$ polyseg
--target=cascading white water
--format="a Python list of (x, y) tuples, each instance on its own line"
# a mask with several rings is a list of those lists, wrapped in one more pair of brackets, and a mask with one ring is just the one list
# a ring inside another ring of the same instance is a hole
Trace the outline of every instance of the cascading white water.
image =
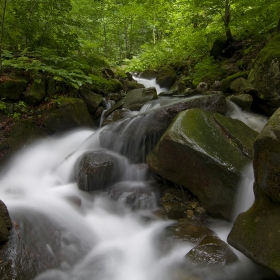
[(145, 88), (154, 87), (156, 88), (157, 94), (160, 94), (162, 92), (168, 92), (168, 89), (164, 88), (162, 88), (157, 84), (156, 79), (156, 78), (151, 79), (147, 79), (136, 77), (138, 76), (133, 76), (133, 79), (136, 81), (140, 84), (144, 85)]
[[(132, 211), (125, 207), (125, 201), (130, 192), (125, 191), (118, 198), (123, 204), (109, 199), (110, 195), (102, 194), (91, 194), (78, 190), (73, 171), (76, 160), (86, 151), (100, 149), (99, 136), (102, 129), (96, 131), (88, 130), (81, 130), (68, 133), (60, 137), (50, 137), (22, 150), (11, 162), (2, 173), (0, 179), (0, 198), (7, 206), (14, 222), (14, 234), (12, 241), (10, 256), (13, 262), (13, 276), (6, 279), (25, 280), (87, 280), (91, 279), (100, 280), (184, 280), (195, 279), (210, 280), (261, 279), (255, 273), (256, 267), (247, 259), (243, 255), (239, 254), (241, 261), (223, 269), (209, 272), (194, 269), (182, 275), (181, 270), (184, 257), (194, 245), (172, 242), (167, 249), (162, 242), (161, 235), (164, 228), (172, 222), (156, 219), (149, 209), (154, 207), (154, 195), (150, 196), (142, 205), (145, 210)], [(124, 183), (119, 184), (123, 189), (127, 184), (132, 188), (140, 189), (139, 203), (141, 206), (141, 188), (146, 187), (147, 169), (145, 165), (140, 165), (127, 164), (123, 174)], [(252, 193), (246, 196), (246, 189), (252, 190), (253, 177), (248, 169), (244, 174), (245, 182), (240, 189), (245, 191), (239, 195), (245, 202), (245, 206), (238, 206), (239, 212), (244, 211), (251, 205), (247, 198), (252, 199)], [(227, 223), (222, 225), (216, 221), (212, 229), (218, 233), (219, 237), (225, 240), (231, 225)], [(156, 102), (143, 111), (169, 103), (171, 99), (161, 99), (160, 103)], [(119, 196), (112, 190), (112, 195)], [(233, 109), (231, 115), (237, 114)], [(143, 217), (149, 217), (149, 222)], [(259, 127), (263, 126), (262, 121)]]

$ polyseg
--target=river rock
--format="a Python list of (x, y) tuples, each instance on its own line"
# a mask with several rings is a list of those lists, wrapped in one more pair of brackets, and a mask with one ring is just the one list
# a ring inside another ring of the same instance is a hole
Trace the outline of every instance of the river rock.
[(126, 163), (126, 159), (117, 154), (110, 151), (104, 150), (100, 150), (96, 151), (92, 151), (84, 153), (79, 159), (75, 165), (75, 169), (74, 171), (77, 182), (78, 188), (87, 192), (104, 190), (115, 183), (121, 180), (122, 176), (122, 171)]
[(174, 84), (176, 80), (177, 76), (175, 70), (169, 65), (167, 65), (159, 69), (156, 79), (156, 80), (158, 84), (161, 88), (171, 88)]
[(0, 97), (1, 99), (14, 100), (19, 100), (20, 98), (23, 94), (27, 86), (27, 82), (25, 79), (16, 77), (8, 76), (2, 76), (0, 79)]
[(185, 187), (196, 196), (205, 208), (208, 213), (216, 217), (227, 219), (231, 219), (238, 183), (241, 178), (243, 168), (250, 163), (253, 156), (253, 142), (257, 135), (257, 133), (240, 121), (214, 113), (198, 109), (190, 109), (179, 114), (161, 138), (159, 142), (153, 150), (147, 157), (147, 162), (151, 170), (166, 179), (174, 182)]
[(191, 262), (192, 264), (199, 265), (215, 267), (222, 267), (226, 265), (230, 264), (238, 260), (238, 258), (231, 248), (226, 243), (216, 236), (207, 236), (195, 247), (185, 256), (186, 260)]
[(53, 100), (53, 104), (54, 106), (50, 108), (43, 113), (44, 121), (43, 119), (42, 125), (50, 134), (54, 133), (68, 130), (80, 127), (94, 127), (94, 123), (87, 109), (86, 105), (83, 100), (76, 98), (72, 98), (63, 97)]
[(125, 108), (133, 111), (136, 110), (136, 111), (140, 110), (143, 105), (147, 102), (151, 100), (154, 100), (158, 98), (157, 95), (156, 89), (152, 87), (153, 88), (145, 88), (135, 89), (128, 92), (126, 96), (122, 99), (123, 104), (123, 108)]
[(238, 216), (228, 237), (228, 243), (249, 257), (255, 262), (260, 264), (273, 270), (280, 276), (280, 241), (279, 237), (280, 227), (280, 140), (280, 109), (278, 109), (269, 120), (267, 124), (259, 134), (254, 144), (255, 153), (253, 162), (255, 177), (254, 191), (255, 193), (255, 201), (252, 207), (247, 211)]
[(176, 240), (181, 241), (194, 243), (198, 244), (201, 241), (207, 236), (217, 235), (216, 234), (216, 233), (202, 224), (192, 220), (188, 219), (183, 221), (167, 227), (165, 230), (166, 234)]
[(247, 72), (240, 72), (229, 76), (222, 80), (220, 84), (220, 89), (221, 87), (222, 92), (226, 94), (231, 93), (231, 89), (230, 86), (233, 81), (241, 77), (246, 79), (248, 76)]
[(107, 126), (100, 134), (100, 142), (102, 147), (110, 149), (128, 157), (133, 162), (145, 162), (146, 155), (150, 152), (171, 123), (176, 115), (180, 112), (192, 108), (200, 108), (214, 112), (225, 113), (226, 111), (226, 100), (224, 96), (218, 95), (211, 95), (209, 96), (205, 96), (192, 99), (183, 99), (174, 104), (168, 105), (152, 111), (139, 115), (135, 117), (122, 120)]
[(244, 111), (248, 111), (250, 108), (253, 101), (253, 97), (251, 95), (247, 94), (240, 94), (236, 95), (232, 95), (228, 97), (228, 99), (237, 105)]
[(253, 67), (250, 72), (248, 79), (257, 90), (258, 91), (256, 100), (255, 105), (264, 113), (270, 116), (280, 107), (280, 51), (279, 47), (280, 41), (280, 34), (278, 34), (268, 43), (266, 47), (261, 50), (255, 59)]
[(103, 101), (103, 96), (99, 94), (97, 94), (89, 90), (85, 89), (81, 89), (79, 92), (81, 97), (84, 101), (87, 107), (89, 112), (92, 114), (94, 114), (98, 107), (101, 106), (101, 105)]

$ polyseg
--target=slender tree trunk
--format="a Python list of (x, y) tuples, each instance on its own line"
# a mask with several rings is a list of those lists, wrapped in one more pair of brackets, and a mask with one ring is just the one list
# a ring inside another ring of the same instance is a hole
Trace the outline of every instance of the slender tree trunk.
[(225, 13), (223, 19), (226, 32), (226, 37), (228, 42), (231, 43), (235, 40), (234, 39), (231, 32), (230, 25), (231, 16), (230, 7), (230, 0), (226, 0), (225, 3)]
[(3, 58), (2, 54), (3, 48), (4, 29), (5, 17), (7, 5), (7, 0), (4, 0), (3, 5), (2, 3), (3, 14), (2, 12), (1, 28), (0, 46), (0, 75), (2, 72), (2, 64), (3, 64), (2, 62)]
[(280, 31), (280, 19), (279, 19), (277, 27), (277, 33), (279, 33)]

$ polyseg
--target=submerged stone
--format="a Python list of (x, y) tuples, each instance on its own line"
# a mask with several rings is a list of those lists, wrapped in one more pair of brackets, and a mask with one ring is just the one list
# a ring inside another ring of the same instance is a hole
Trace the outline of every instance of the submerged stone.
[(166, 179), (183, 186), (193, 193), (199, 200), (205, 208), (208, 213), (216, 217), (231, 219), (238, 183), (241, 178), (243, 168), (250, 163), (253, 156), (253, 142), (258, 133), (240, 121), (199, 109), (190, 109), (179, 114), (161, 138), (159, 142), (154, 149), (147, 157), (147, 162), (151, 170)]
[(218, 267), (222, 267), (226, 265), (230, 264), (238, 260), (238, 258), (229, 245), (216, 236), (207, 236), (195, 247), (184, 257), (193, 264), (203, 266)]

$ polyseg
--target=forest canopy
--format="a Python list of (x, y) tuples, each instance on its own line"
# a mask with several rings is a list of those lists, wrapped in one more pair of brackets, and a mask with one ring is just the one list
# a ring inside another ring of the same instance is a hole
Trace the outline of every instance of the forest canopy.
[(77, 81), (77, 85), (87, 79), (82, 75), (93, 67), (103, 66), (105, 62), (109, 65), (126, 65), (131, 69), (156, 68), (167, 63), (174, 63), (182, 58), (197, 61), (209, 53), (214, 42), (217, 38), (222, 37), (232, 40), (240, 40), (244, 38), (251, 38), (255, 40), (264, 39), (270, 30), (275, 30), (279, 24), (280, 0), (140, 0), (23, 0), (1, 0), (0, 10), (1, 28), (0, 41), (1, 67), (26, 67), (35, 70), (40, 67), (45, 71), (61, 71), (60, 76), (69, 75), (62, 70), (71, 70), (73, 79)]

